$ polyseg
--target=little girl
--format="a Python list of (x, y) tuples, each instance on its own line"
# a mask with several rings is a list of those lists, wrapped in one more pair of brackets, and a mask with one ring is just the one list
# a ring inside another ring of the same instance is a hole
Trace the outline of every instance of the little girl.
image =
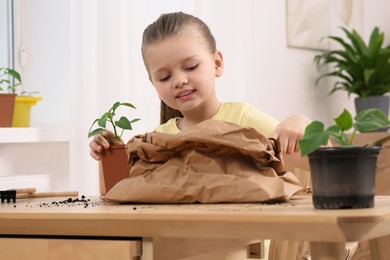
[[(302, 137), (306, 126), (311, 120), (301, 115), (293, 115), (280, 122), (264, 113), (257, 110), (251, 105), (237, 102), (221, 103), (216, 96), (215, 85), (216, 78), (222, 76), (224, 69), (224, 65), (222, 52), (216, 48), (216, 42), (207, 25), (196, 17), (181, 12), (164, 14), (146, 28), (143, 34), (142, 49), (143, 60), (150, 79), (162, 103), (161, 112), (162, 112), (161, 125), (154, 130), (163, 133), (176, 134), (209, 119), (217, 119), (255, 128), (264, 135), (279, 140), (286, 161), (290, 166), (308, 169), (307, 163), (299, 156), (298, 140)], [(101, 151), (118, 142), (109, 131), (104, 131), (100, 135), (96, 135), (90, 143), (90, 155), (97, 160), (101, 160)], [(173, 243), (179, 248), (191, 245), (193, 249), (202, 251), (203, 241), (179, 239), (161, 239), (153, 242), (156, 248), (170, 248)], [(236, 241), (229, 247), (225, 245), (226, 241), (219, 241), (213, 240), (211, 244), (215, 246), (215, 250), (225, 248), (229, 254), (235, 254), (241, 248), (242, 256), (246, 256), (246, 247), (252, 241)], [(178, 253), (170, 250), (170, 260)], [(162, 252), (156, 253), (155, 257), (162, 257)]]
[[(161, 124), (154, 131), (175, 134), (208, 119), (217, 119), (255, 128), (259, 130), (263, 135), (277, 139), (281, 144), (282, 151), (285, 160), (290, 166), (308, 169), (307, 161), (299, 156), (298, 140), (303, 136), (304, 130), (310, 120), (303, 115), (293, 115), (280, 122), (266, 114), (257, 110), (249, 104), (235, 102), (221, 103), (216, 96), (215, 85), (216, 78), (222, 76), (224, 69), (224, 65), (222, 52), (216, 48), (216, 42), (207, 25), (199, 18), (180, 12), (161, 15), (158, 20), (151, 24), (144, 30), (142, 44), (142, 55), (149, 78), (162, 102), (162, 113)], [(118, 142), (108, 130), (94, 137), (90, 144), (90, 153), (93, 158), (100, 161), (102, 149), (107, 149), (111, 143)]]

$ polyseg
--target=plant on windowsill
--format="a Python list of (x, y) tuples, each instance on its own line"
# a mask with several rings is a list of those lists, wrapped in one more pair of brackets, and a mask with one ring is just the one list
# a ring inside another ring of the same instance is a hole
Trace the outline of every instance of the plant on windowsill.
[(0, 91), (3, 91), (0, 94), (0, 127), (11, 127), (13, 121), (15, 102), (15, 96), (16, 98), (15, 90), (17, 86), (21, 84), (21, 79), (20, 74), (16, 71), (10, 68), (0, 67)]
[[(134, 105), (130, 103), (115, 102), (110, 109), (101, 116), (101, 117), (94, 120), (88, 132), (88, 139), (107, 130), (112, 132), (115, 139), (122, 143), (121, 145), (110, 144), (110, 148), (102, 151), (102, 158), (99, 163), (100, 177), (100, 191), (101, 195), (105, 195), (117, 182), (129, 176), (130, 169), (130, 165), (128, 162), (128, 156), (126, 152), (125, 145), (122, 139), (122, 136), (125, 130), (132, 130), (132, 124), (140, 120), (139, 118), (132, 119), (122, 116), (117, 121), (116, 116), (117, 109), (120, 107), (126, 107), (136, 109)], [(97, 124), (96, 128), (93, 127)]]
[[(31, 107), (39, 101), (43, 98), (35, 95), (39, 92), (32, 92), (22, 91), (19, 95), (16, 92), (17, 87), (22, 84), (21, 76), (19, 72), (10, 68), (4, 68), (0, 67), (0, 90), (8, 89), (7, 90), (9, 93), (2, 97), (8, 96), (8, 100), (12, 100), (12, 113), (8, 115), (7, 127), (29, 127), (30, 125)], [(11, 109), (11, 104), (9, 104), (9, 109)], [(1, 113), (4, 113), (4, 110), (1, 110)], [(1, 127), (4, 124), (0, 123)], [(0, 102), (4, 104), (6, 103)]]
[[(304, 136), (299, 142), (299, 146), (301, 151), (301, 155), (309, 157), (313, 194), (313, 203), (315, 208), (329, 209), (350, 208), (368, 208), (374, 206), (374, 194), (377, 157), (381, 149), (381, 144), (390, 140), (390, 134), (378, 140), (364, 146), (354, 146), (353, 141), (356, 133), (359, 132), (363, 133), (389, 126), (390, 122), (386, 115), (379, 109), (371, 109), (363, 110), (353, 119), (349, 111), (345, 109), (335, 120), (336, 124), (325, 129), (324, 124), (319, 121), (314, 121), (307, 126), (305, 130)], [(328, 144), (330, 140), (335, 141), (339, 147), (321, 147)], [(353, 130), (350, 138), (347, 136), (346, 131)]]
[(345, 28), (341, 28), (350, 41), (345, 40), (340, 37), (332, 36), (328, 36), (327, 38), (341, 45), (341, 49), (332, 50), (316, 55), (314, 59), (319, 69), (325, 65), (333, 65), (331, 71), (320, 75), (316, 80), (316, 87), (321, 80), (327, 77), (337, 78), (329, 94), (330, 95), (337, 91), (346, 91), (350, 97), (351, 93), (357, 95), (355, 102), (356, 112), (358, 113), (362, 110), (373, 108), (380, 108), (388, 117), (389, 105), (389, 96), (385, 94), (390, 93), (390, 45), (383, 46), (384, 40), (384, 33), (380, 31), (376, 26), (372, 31), (367, 45), (355, 29), (350, 31)]

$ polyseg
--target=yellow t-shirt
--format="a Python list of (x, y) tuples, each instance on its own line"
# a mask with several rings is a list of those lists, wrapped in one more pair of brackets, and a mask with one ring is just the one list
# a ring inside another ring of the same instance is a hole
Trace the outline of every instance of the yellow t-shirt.
[[(249, 104), (236, 102), (229, 102), (227, 103), (223, 103), (220, 108), (217, 112), (212, 118), (213, 119), (234, 123), (244, 126), (256, 128), (260, 132), (267, 137), (271, 134), (276, 127), (278, 125), (279, 121), (260, 111), (259, 111)], [(155, 129), (156, 132), (172, 134), (178, 134), (181, 130), (177, 126), (177, 118), (172, 118), (165, 123), (161, 125)]]

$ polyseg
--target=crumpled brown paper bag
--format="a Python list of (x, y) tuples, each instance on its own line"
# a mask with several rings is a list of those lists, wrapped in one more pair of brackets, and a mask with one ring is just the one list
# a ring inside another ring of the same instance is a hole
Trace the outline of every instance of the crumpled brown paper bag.
[(275, 140), (266, 138), (255, 129), (217, 120), (206, 120), (200, 124), (175, 135), (152, 132), (136, 136), (128, 142), (126, 149), (129, 154), (129, 163), (132, 164), (129, 177), (119, 182), (106, 194), (105, 198), (112, 201), (123, 202), (164, 203), (190, 203), (251, 202), (284, 201), (303, 189), (299, 181), (292, 173), (287, 171), (281, 161), (279, 143)]

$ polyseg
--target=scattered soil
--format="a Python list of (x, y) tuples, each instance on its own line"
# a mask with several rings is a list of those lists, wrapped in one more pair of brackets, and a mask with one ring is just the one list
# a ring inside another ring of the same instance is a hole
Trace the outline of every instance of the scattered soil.
[[(78, 206), (82, 206), (85, 208), (90, 207), (94, 207), (100, 205), (100, 201), (91, 201), (91, 199), (87, 199), (83, 194), (81, 197), (69, 197), (68, 199), (60, 200), (56, 200), (48, 202), (44, 202), (33, 205), (31, 205), (35, 203), (33, 202), (28, 202), (25, 207), (40, 207), (44, 208), (57, 207), (61, 207), (65, 206), (69, 207)], [(16, 207), (16, 205), (13, 206)]]

